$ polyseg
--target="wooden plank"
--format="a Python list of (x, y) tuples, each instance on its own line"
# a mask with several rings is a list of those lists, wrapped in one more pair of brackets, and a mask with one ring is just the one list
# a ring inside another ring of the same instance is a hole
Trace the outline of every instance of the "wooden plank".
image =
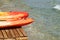
[(3, 39), (6, 40), (16, 40), (14, 39)]
[(9, 30), (13, 38), (14, 37), (15, 37), (14, 33), (12, 29)]
[(17, 29), (16, 29), (20, 36), (24, 36), (23, 35), (19, 29), (18, 27)]
[(5, 30), (7, 34), (8, 38), (11, 38), (12, 36), (9, 30)]
[(5, 30), (2, 30), (2, 31), (4, 38), (8, 38), (6, 33)]
[(24, 36), (28, 36), (26, 34), (22, 28), (19, 28), (20, 32), (21, 31)]
[(19, 37), (19, 35), (16, 29), (13, 29), (13, 31), (15, 35), (15, 37)]
[(0, 40), (4, 40), (2, 39), (0, 39)]
[[(3, 35), (1, 29), (0, 31), (0, 38), (4, 38), (3, 37)], [(0, 39), (0, 40), (1, 40), (2, 39)]]
[(16, 38), (16, 40), (27, 40), (27, 37), (18, 37), (20, 38)]

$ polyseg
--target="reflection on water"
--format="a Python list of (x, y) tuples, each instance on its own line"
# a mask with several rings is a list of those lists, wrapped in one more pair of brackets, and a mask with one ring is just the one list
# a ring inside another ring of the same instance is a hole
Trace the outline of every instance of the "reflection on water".
[(28, 27), (23, 27), (27, 33), (27, 34), (29, 38), (29, 40), (38, 40), (36, 39), (41, 40), (60, 40), (60, 11), (58, 10), (53, 9), (53, 8), (55, 5), (60, 3), (60, 0), (44, 0), (46, 1), (42, 0), (36, 0), (38, 1), (32, 0), (18, 0), (20, 1), (14, 0), (1, 0), (0, 3), (0, 7), (1, 5), (0, 10), (3, 11), (28, 11), (30, 15), (29, 17), (30, 17), (34, 18), (35, 22), (29, 25), (26, 26)]

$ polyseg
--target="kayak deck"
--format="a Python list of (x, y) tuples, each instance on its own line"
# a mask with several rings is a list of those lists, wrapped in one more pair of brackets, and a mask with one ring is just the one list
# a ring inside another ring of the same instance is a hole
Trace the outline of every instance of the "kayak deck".
[(4, 29), (0, 29), (0, 40), (27, 40), (27, 36), (23, 29), (21, 27), (19, 28), (14, 28)]

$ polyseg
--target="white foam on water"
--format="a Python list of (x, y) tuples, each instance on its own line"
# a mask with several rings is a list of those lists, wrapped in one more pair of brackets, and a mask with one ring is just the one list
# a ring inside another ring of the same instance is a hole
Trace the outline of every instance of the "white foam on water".
[(56, 5), (52, 8), (59, 10), (60, 10), (60, 5)]

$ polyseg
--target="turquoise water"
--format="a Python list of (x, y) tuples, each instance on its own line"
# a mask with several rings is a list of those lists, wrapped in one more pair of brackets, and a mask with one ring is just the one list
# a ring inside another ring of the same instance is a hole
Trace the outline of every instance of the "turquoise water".
[(54, 6), (58, 4), (60, 4), (60, 0), (22, 0), (16, 1), (18, 0), (14, 1), (16, 0), (11, 0), (5, 1), (7, 0), (3, 1), (5, 0), (2, 1), (3, 0), (1, 0), (0, 4), (1, 2), (0, 7), (1, 5), (0, 10), (3, 11), (26, 11), (31, 15), (29, 17), (33, 18), (35, 21), (35, 22), (29, 25), (28, 24), (26, 28), (26, 26), (24, 27), (23, 27), (26, 32), (28, 36), (29, 40), (60, 40), (60, 10), (53, 9)]
[[(36, 36), (36, 38), (32, 40), (37, 40), (38, 39), (38, 40), (60, 40), (60, 10), (53, 9), (53, 8), (55, 5), (60, 4), (60, 0), (46, 0), (44, 1), (44, 0), (30, 0), (28, 1), (28, 0), (25, 0), (25, 4), (31, 7), (32, 7), (32, 10), (30, 11), (30, 14), (33, 16), (34, 19), (35, 19), (35, 23), (32, 24), (30, 24), (34, 26), (31, 28), (33, 30), (34, 29), (34, 31), (33, 33), (32, 36), (34, 36), (32, 38)], [(34, 27), (35, 27), (35, 30)], [(35, 33), (34, 33), (35, 32)], [(34, 34), (34, 35), (33, 35)]]

